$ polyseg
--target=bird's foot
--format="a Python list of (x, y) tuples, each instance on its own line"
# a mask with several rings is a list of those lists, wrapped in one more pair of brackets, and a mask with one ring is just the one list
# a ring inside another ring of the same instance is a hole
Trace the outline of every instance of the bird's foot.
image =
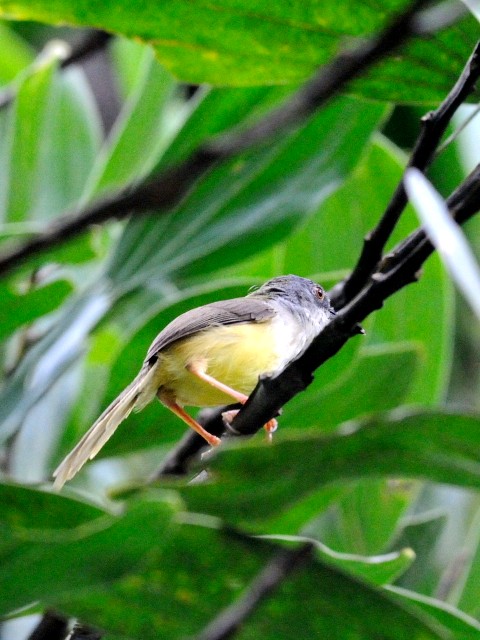
[[(222, 413), (222, 417), (227, 428), (231, 429), (231, 431), (235, 432), (234, 427), (230, 426), (235, 417), (238, 413), (240, 409), (234, 409)], [(272, 439), (273, 433), (278, 429), (278, 424), (277, 420), (273, 418), (267, 422), (264, 426), (267, 436), (267, 441), (272, 443)]]

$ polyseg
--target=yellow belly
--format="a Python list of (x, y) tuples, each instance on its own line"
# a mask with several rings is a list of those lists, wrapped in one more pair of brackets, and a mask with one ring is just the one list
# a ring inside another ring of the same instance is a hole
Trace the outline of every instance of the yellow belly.
[(276, 370), (281, 359), (275, 336), (268, 321), (264, 323), (251, 323), (214, 327), (173, 344), (159, 354), (155, 384), (166, 391), (171, 392), (179, 404), (194, 406), (215, 406), (235, 402), (231, 397), (207, 383), (188, 371), (186, 367), (194, 362), (206, 365), (205, 372), (224, 384), (248, 396), (257, 383), (259, 375)]

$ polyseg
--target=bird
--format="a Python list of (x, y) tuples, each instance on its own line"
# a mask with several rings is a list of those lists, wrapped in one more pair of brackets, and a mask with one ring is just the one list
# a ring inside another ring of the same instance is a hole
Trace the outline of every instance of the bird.
[[(220, 445), (221, 439), (207, 431), (184, 410), (184, 406), (201, 407), (231, 404), (232, 398), (243, 405), (263, 374), (277, 376), (293, 361), (299, 358), (336, 313), (325, 291), (317, 282), (295, 275), (285, 275), (272, 278), (243, 297), (217, 301), (187, 311), (170, 322), (156, 337), (149, 348), (138, 375), (103, 412), (54, 472), (54, 489), (59, 490), (65, 483), (76, 475), (87, 461), (95, 456), (132, 411), (140, 411), (155, 398), (193, 429), (212, 447)], [(269, 433), (276, 428), (276, 420), (272, 420), (264, 426)], [(231, 420), (234, 414), (230, 411), (227, 419)]]

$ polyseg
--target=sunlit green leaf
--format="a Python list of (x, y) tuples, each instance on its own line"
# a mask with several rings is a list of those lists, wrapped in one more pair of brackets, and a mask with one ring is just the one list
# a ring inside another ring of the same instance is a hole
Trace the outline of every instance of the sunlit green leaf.
[[(1, 0), (0, 14), (9, 17), (83, 26), (95, 26), (152, 44), (162, 62), (177, 76), (186, 82), (239, 85), (282, 84), (297, 82), (310, 76), (316, 67), (327, 62), (348, 42), (357, 37), (370, 36), (378, 31), (397, 13), (405, 8), (406, 2), (397, 0), (385, 1), (381, 7), (357, 3), (352, 0), (341, 4), (316, 0), (306, 2), (281, 0), (260, 6), (252, 0), (240, 3), (236, 0), (220, 0), (215, 5), (191, 3), (185, 0), (175, 0), (163, 6), (151, 0), (145, 2), (97, 2), (86, 0), (79, 4), (61, 0), (50, 2), (46, 0)], [(354, 91), (370, 98), (408, 102), (437, 100), (449, 89), (477, 37), (477, 24), (473, 18), (467, 19), (425, 40), (417, 39), (388, 61), (381, 64), (361, 83), (354, 85)]]
[(7, 23), (3, 22), (0, 25), (0, 40), (2, 43), (2, 55), (0, 59), (0, 83), (5, 83), (11, 80), (22, 70), (31, 63), (33, 58), (32, 51), (28, 44), (10, 28)]

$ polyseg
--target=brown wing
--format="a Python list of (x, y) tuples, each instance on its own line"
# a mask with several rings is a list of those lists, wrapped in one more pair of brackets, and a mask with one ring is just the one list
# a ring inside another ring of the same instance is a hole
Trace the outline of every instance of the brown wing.
[(150, 347), (145, 359), (146, 363), (160, 351), (179, 340), (203, 330), (211, 326), (226, 325), (249, 322), (262, 322), (275, 316), (275, 309), (266, 301), (256, 298), (243, 297), (228, 300), (220, 301), (205, 305), (189, 311), (179, 316), (164, 328), (158, 335)]

